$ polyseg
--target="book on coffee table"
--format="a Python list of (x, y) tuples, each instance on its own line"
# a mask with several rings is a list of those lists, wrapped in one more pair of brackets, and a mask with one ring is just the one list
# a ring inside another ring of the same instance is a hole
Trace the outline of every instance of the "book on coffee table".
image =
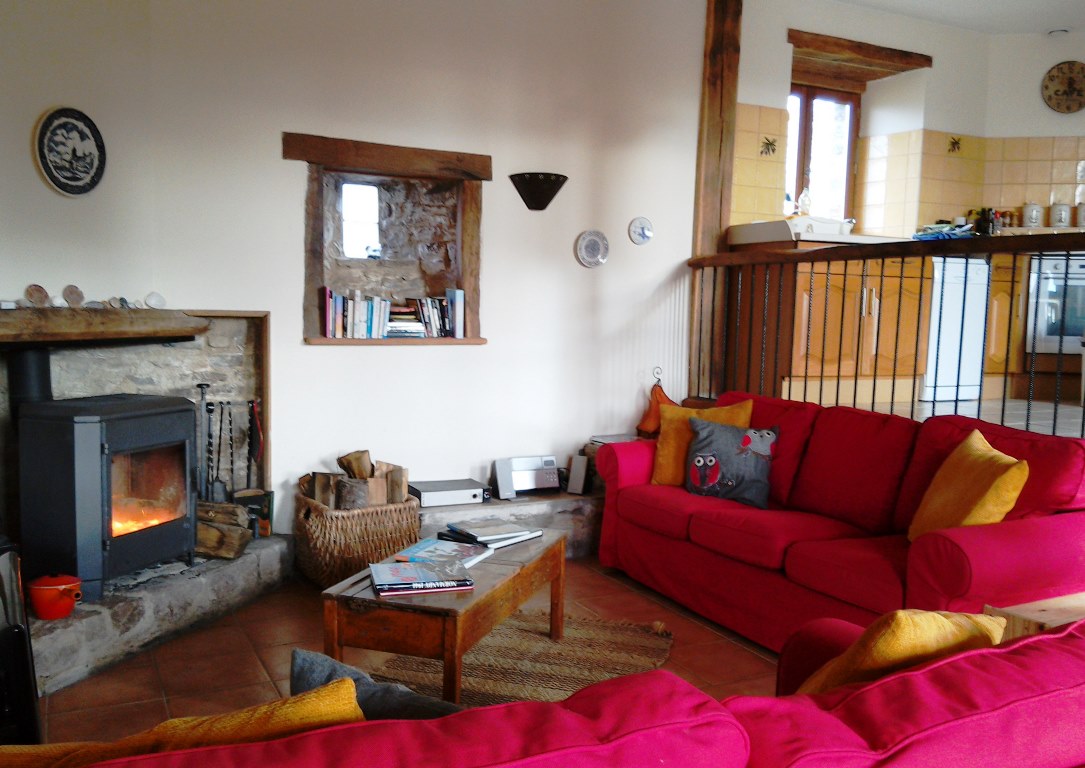
[(521, 533), (484, 541), (478, 541), (465, 534), (450, 530), (437, 532), (437, 538), (444, 541), (457, 542), (480, 545), (494, 550), (532, 539), (542, 537), (542, 529), (528, 530)]
[(464, 566), (468, 568), (493, 554), (495, 550), (480, 544), (444, 540), (433, 538), (426, 538), (396, 553), (393, 559), (403, 562), (434, 562), (455, 561), (462, 562)]
[(517, 524), (496, 522), (492, 523), (480, 523), (467, 522), (463, 523), (447, 523), (447, 529), (468, 539), (484, 544), (513, 537), (518, 537), (530, 534), (541, 534), (541, 530), (526, 528)]
[(474, 586), (474, 581), (470, 576), (465, 566), (460, 561), (446, 561), (442, 562), (407, 562), (371, 563), (369, 567), (374, 590), (381, 596), (417, 594), (431, 592), (471, 590)]

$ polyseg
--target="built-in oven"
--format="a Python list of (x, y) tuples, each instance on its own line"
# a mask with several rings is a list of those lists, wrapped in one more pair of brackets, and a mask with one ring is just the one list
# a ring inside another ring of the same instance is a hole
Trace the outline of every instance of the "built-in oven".
[(1026, 348), (1027, 352), (1077, 354), (1082, 351), (1082, 338), (1085, 331), (1085, 253), (1034, 255), (1031, 260), (1027, 317)]

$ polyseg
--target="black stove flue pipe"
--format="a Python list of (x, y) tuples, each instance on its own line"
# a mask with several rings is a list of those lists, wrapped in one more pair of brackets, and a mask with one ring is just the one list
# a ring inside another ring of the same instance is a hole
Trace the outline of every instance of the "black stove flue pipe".
[(51, 379), (50, 352), (48, 347), (41, 346), (7, 350), (4, 354), (7, 361), (10, 412), (13, 424), (17, 424), (19, 406), (23, 403), (49, 401), (53, 399)]

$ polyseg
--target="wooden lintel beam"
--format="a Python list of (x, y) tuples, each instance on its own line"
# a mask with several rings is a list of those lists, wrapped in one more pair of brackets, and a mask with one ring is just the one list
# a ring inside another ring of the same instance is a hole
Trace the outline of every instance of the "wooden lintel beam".
[(932, 67), (933, 59), (927, 55), (846, 39), (789, 29), (788, 40), (795, 48), (794, 55), (819, 58), (840, 63), (877, 68), (896, 73)]
[(282, 159), (303, 161), (331, 169), (346, 170), (383, 176), (484, 181), (492, 180), (492, 161), (491, 156), (388, 145), (311, 135), (283, 132), (282, 137)]

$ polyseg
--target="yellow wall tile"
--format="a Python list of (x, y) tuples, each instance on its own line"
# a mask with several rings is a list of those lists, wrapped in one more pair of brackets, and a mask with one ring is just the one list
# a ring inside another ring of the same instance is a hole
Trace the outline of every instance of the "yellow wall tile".
[(895, 156), (900, 155), (907, 155), (909, 151), (910, 138), (908, 133), (891, 134), (888, 138), (888, 154)]
[(732, 183), (741, 186), (757, 186), (757, 161), (743, 156), (737, 156), (734, 161)]
[(1024, 184), (1027, 180), (1027, 173), (1028, 165), (1027, 161), (1007, 161), (1002, 164), (1002, 183), (1007, 184)]
[(1034, 137), (1028, 139), (1028, 160), (1050, 160), (1053, 158), (1054, 146), (1054, 140), (1051, 138)]
[(985, 143), (985, 159), (989, 161), (999, 161), (1003, 159), (1003, 139), (987, 139)]
[(1066, 183), (1073, 183), (1077, 181), (1077, 170), (1078, 162), (1075, 160), (1057, 160), (1052, 163), (1052, 172), (1051, 179), (1055, 184)]
[(735, 144), (734, 153), (736, 158), (744, 158), (755, 159), (759, 157), (760, 147), (760, 139), (759, 135), (756, 131), (740, 130), (735, 133)]
[(1026, 182), (1030, 184), (1037, 184), (1050, 183), (1052, 176), (1052, 161), (1048, 160), (1029, 160), (1027, 163), (1027, 169)]
[(1026, 201), (1026, 186), (1023, 184), (1003, 184), (1001, 187), (1001, 194), (999, 200), (999, 206), (1010, 206), (1020, 208)]
[(1032, 202), (1044, 205), (1050, 204), (1050, 198), (1051, 190), (1050, 185), (1040, 184), (1025, 184), (1025, 198), (1024, 202)]
[(1078, 137), (1056, 137), (1053, 141), (1053, 158), (1057, 160), (1074, 160), (1078, 159)]
[(757, 132), (759, 129), (759, 106), (738, 103), (736, 113), (736, 130), (743, 131)]
[(1051, 203), (1071, 203), (1075, 201), (1076, 193), (1076, 185), (1072, 184), (1054, 184), (1051, 189), (1050, 200)]
[(1008, 138), (1003, 140), (1003, 158), (1006, 160), (1028, 160), (1028, 138)]

